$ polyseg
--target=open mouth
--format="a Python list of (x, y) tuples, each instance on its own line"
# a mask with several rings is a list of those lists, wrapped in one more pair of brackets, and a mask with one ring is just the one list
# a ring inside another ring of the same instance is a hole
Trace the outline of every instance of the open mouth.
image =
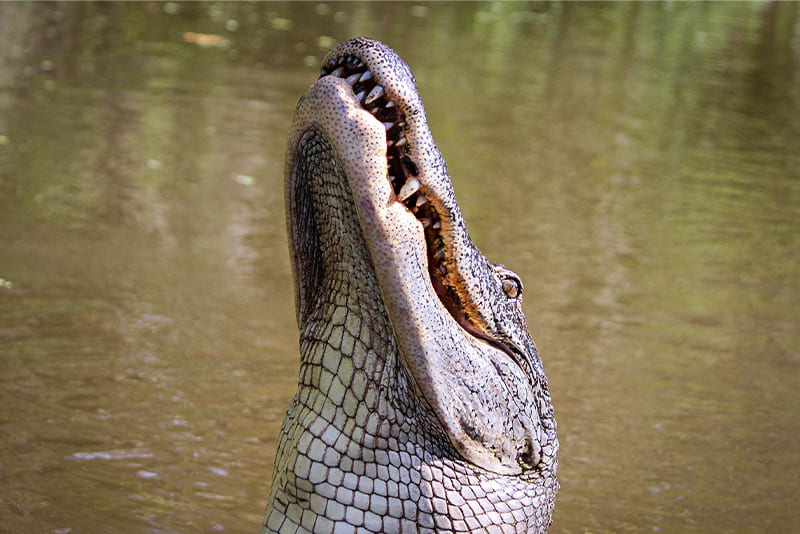
[[(382, 290), (393, 296), (403, 293), (399, 298), (385, 300), (401, 353), (459, 452), (476, 465), (505, 475), (537, 467), (542, 459), (537, 426), (541, 416), (531, 394), (539, 388), (530, 359), (536, 357), (536, 350), (524, 329), (519, 300), (523, 288), (515, 275), (503, 267), (490, 264), (473, 245), (455, 200), (449, 176), (425, 123), (425, 116), (413, 76), (405, 64), (384, 47), (373, 48), (357, 42), (333, 51), (322, 66), (320, 77), (335, 76), (341, 81), (325, 80), (321, 85), (340, 103), (357, 131), (374, 137), (347, 136), (345, 142), (355, 144), (355, 155), (344, 158), (360, 192), (362, 180), (370, 180), (368, 191), (378, 191), (382, 203), (388, 201), (386, 220), (379, 218), (385, 212), (362, 197), (364, 206), (358, 214), (361, 224), (380, 223), (376, 235), (363, 228), (364, 237), (377, 236), (391, 240), (388, 247), (380, 246), (369, 249)], [(471, 364), (441, 371), (442, 381), (431, 380), (429, 366), (447, 364), (450, 347), (428, 342), (425, 336), (407, 335), (418, 323), (434, 316), (456, 348), (460, 359)], [(340, 81), (346, 82), (364, 112), (351, 115), (353, 103)], [(410, 218), (396, 216), (399, 207), (393, 201), (399, 202), (419, 222), (423, 236)], [(365, 116), (368, 112), (384, 129), (386, 166), (383, 166), (380, 127)], [(422, 255), (427, 255), (427, 278), (417, 271)], [(488, 419), (475, 412), (478, 405), (487, 407)], [(384, 180), (388, 180), (394, 196), (388, 194)], [(456, 324), (445, 320), (448, 313)]]
[(398, 201), (403, 203), (416, 217), (424, 228), (431, 278), (435, 290), (445, 306), (459, 323), (467, 322), (457, 291), (447, 280), (449, 260), (444, 238), (441, 234), (442, 223), (440, 215), (427, 195), (425, 186), (418, 178), (418, 168), (409, 155), (409, 144), (406, 135), (406, 118), (403, 112), (374, 78), (366, 63), (352, 54), (331, 59), (322, 69), (320, 77), (330, 75), (345, 79), (351, 86), (354, 93), (364, 109), (372, 114), (386, 128), (388, 176)]
[[(420, 179), (417, 166), (410, 156), (411, 147), (407, 137), (406, 117), (403, 111), (374, 77), (367, 64), (355, 55), (346, 55), (333, 58), (322, 67), (320, 77), (330, 75), (345, 79), (363, 108), (381, 122), (386, 130), (388, 176), (397, 199), (416, 217), (423, 226), (428, 260), (429, 278), (439, 299), (456, 322), (469, 334), (488, 343), (507, 354), (519, 365), (519, 356), (507, 345), (489, 333), (468, 292), (463, 287), (463, 281), (458, 274), (453, 252), (442, 232), (443, 226), (448, 224), (447, 210), (440, 208), (442, 204)], [(512, 282), (507, 279), (504, 283), (514, 284), (516, 296), (521, 292), (521, 282)], [(504, 290), (508, 294), (512, 292)]]

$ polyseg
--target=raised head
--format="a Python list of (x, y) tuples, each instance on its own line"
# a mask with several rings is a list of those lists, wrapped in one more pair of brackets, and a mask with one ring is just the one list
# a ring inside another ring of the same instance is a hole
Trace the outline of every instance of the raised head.
[[(371, 503), (343, 505), (337, 486), (350, 474), (354, 484), (376, 488), (369, 477), (379, 481), (378, 512), (395, 497), (401, 508), (387, 509), (377, 532), (400, 531), (401, 522), (436, 525), (468, 523), (461, 505), (479, 497), (486, 506), (467, 513), (476, 524), (488, 526), (496, 519), (534, 531), (547, 527), (557, 486), (555, 475), (558, 442), (546, 377), (521, 308), (523, 284), (515, 273), (486, 259), (470, 239), (443, 159), (432, 138), (414, 77), (406, 64), (387, 45), (361, 37), (338, 45), (324, 58), (320, 79), (308, 89), (298, 105), (290, 136), (286, 167), (288, 225), (303, 357), (299, 390), (284, 422), (267, 522), (268, 529), (281, 530), (292, 514), (334, 522), (325, 510), (342, 506), (377, 514)], [(494, 507), (499, 500), (512, 503), (503, 515)]]

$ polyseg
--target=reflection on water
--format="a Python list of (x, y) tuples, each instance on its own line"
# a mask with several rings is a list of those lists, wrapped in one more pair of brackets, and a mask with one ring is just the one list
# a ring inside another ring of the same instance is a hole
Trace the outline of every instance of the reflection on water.
[(797, 522), (800, 379), (800, 174), (798, 3), (691, 4), (242, 4), (158, 3), (0, 4), (0, 466), (0, 515), (8, 532), (160, 531), (255, 531), (266, 501), (278, 428), (296, 380), (297, 348), (283, 220), (281, 177), (285, 133), (297, 98), (314, 78), (320, 57), (336, 41), (364, 33), (388, 42), (412, 65), (474, 238), (488, 256), (519, 271), (527, 281), (526, 309), (548, 369), (562, 443), (559, 496), (552, 532), (678, 531), (683, 532), (789, 531)]

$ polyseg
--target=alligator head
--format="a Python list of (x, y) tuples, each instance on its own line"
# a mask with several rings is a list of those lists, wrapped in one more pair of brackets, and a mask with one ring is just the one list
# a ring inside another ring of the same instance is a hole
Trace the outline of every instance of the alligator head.
[(555, 477), (558, 442), (546, 377), (521, 308), (523, 286), (518, 276), (503, 266), (490, 263), (472, 243), (454, 195), (447, 168), (430, 134), (414, 77), (405, 63), (388, 46), (361, 37), (338, 45), (324, 58), (321, 77), (299, 101), (291, 131), (285, 171), (288, 223), (302, 357), (299, 388), (283, 423), (264, 530), (286, 532), (366, 529), (375, 532), (404, 532), (427, 528), (443, 532), (464, 532), (496, 525), (514, 526), (513, 533), (547, 530), (558, 485)]

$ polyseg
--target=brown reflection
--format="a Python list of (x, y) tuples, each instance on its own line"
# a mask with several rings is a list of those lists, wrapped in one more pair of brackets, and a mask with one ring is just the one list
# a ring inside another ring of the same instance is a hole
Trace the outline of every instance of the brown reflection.
[[(793, 468), (798, 377), (798, 182), (797, 3), (329, 3), (63, 3), (0, 3), (0, 279), (0, 334), (1, 515), (10, 531), (97, 530), (256, 530), (266, 500), (277, 429), (296, 382), (297, 348), (283, 218), (282, 167), (285, 135), (297, 97), (317, 75), (316, 63), (332, 42), (362, 33), (386, 40), (414, 69), (437, 141), (447, 159), (472, 235), (489, 257), (519, 271), (526, 279), (526, 309), (550, 377), (562, 437), (561, 489), (552, 532), (660, 529), (664, 532), (756, 530), (789, 530), (796, 522), (793, 499), (800, 491)], [(228, 45), (207, 48), (183, 40), (184, 32), (221, 36)]]

